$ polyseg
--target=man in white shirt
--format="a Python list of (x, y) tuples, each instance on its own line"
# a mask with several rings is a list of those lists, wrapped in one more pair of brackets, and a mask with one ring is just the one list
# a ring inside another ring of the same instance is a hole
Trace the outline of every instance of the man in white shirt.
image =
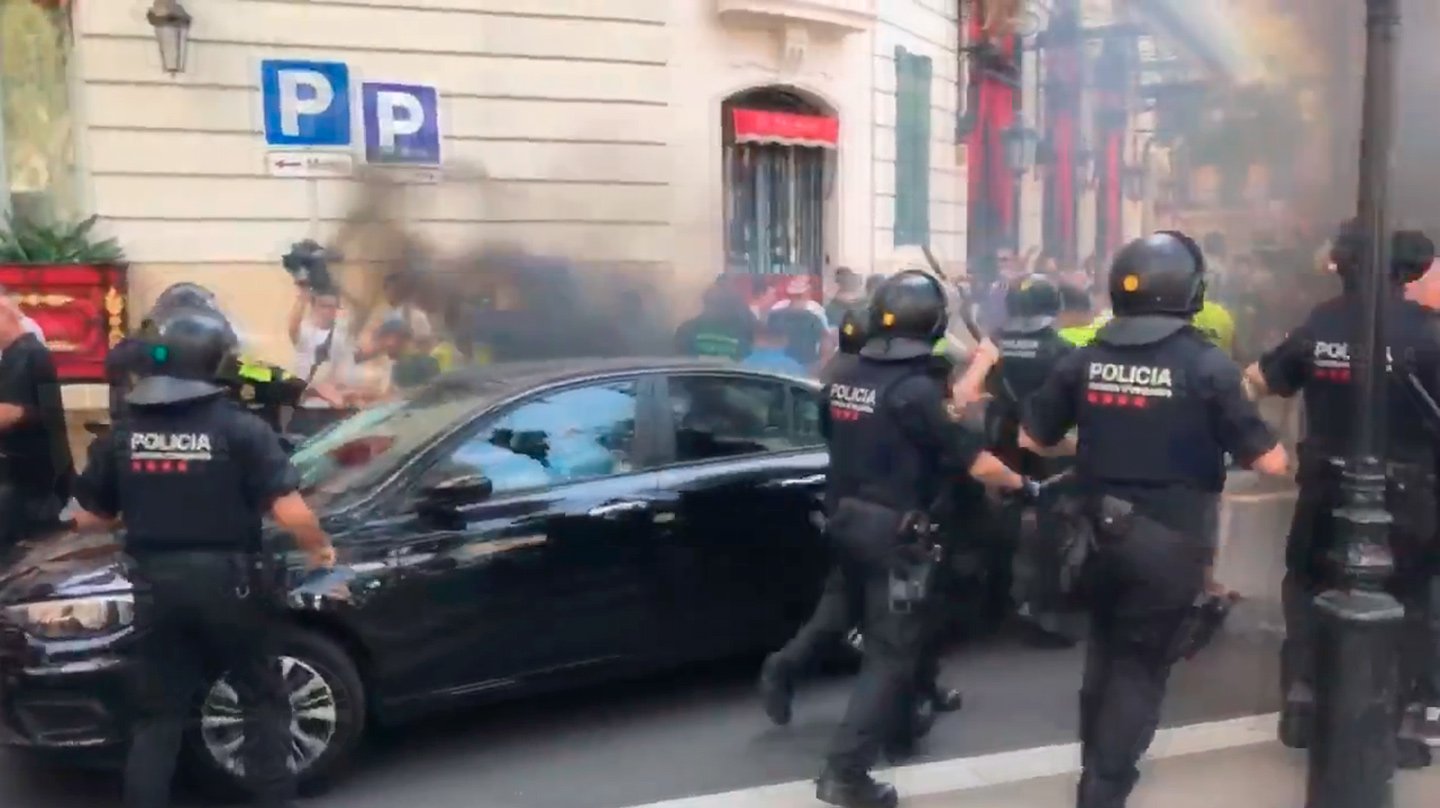
[(301, 285), (291, 310), (288, 325), (288, 334), (296, 352), (293, 368), (295, 374), (310, 384), (291, 423), (291, 431), (304, 434), (314, 427), (339, 417), (338, 411), (345, 406), (345, 388), (355, 362), (355, 352), (340, 311), (339, 293), (329, 290), (316, 291)]

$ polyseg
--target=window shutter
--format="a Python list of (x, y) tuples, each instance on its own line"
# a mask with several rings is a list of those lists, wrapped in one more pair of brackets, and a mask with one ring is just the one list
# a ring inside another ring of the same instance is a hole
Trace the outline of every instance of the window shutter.
[(902, 47), (897, 47), (895, 53), (896, 77), (894, 145), (894, 209), (893, 238), (895, 247), (911, 243), (910, 227), (912, 218), (910, 188), (911, 171), (910, 166), (910, 114), (912, 87), (910, 54)]
[(910, 53), (901, 47), (896, 47), (896, 61), (895, 198), (894, 242), (896, 246), (928, 244), (929, 238), (929, 198), (931, 115), (930, 111), (933, 64), (929, 57)]

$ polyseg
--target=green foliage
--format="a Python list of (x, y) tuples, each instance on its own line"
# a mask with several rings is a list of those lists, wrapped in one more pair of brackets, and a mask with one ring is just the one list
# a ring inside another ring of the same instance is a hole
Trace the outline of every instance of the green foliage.
[(95, 215), (78, 223), (61, 223), (49, 224), (32, 221), (12, 214), (6, 217), (5, 226), (0, 229), (0, 263), (92, 265), (123, 263), (123, 251), (115, 239), (93, 240), (90, 234), (99, 219)]

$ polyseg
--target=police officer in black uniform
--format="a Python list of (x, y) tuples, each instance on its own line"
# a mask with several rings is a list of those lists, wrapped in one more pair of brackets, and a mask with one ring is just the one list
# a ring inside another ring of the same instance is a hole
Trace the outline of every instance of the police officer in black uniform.
[[(986, 413), (992, 449), (1025, 475), (1039, 479), (1054, 477), (1070, 466), (1067, 459), (1044, 457), (1015, 447), (1023, 401), (1040, 388), (1058, 362), (1075, 348), (1054, 328), (1064, 306), (1060, 287), (1038, 273), (1013, 285), (1006, 295), (1007, 319), (993, 339), (997, 352), (981, 354), (966, 374), (966, 380), (981, 376), (992, 401)], [(1000, 540), (993, 543), (998, 554), (991, 567), (1003, 577), (994, 594), (1007, 606), (1014, 600), (1037, 645), (1066, 647), (1076, 644), (1076, 628), (1061, 608), (1059, 590), (1060, 566), (1058, 533), (1062, 529), (1053, 507), (1033, 509), (1013, 504), (999, 512)]]
[(137, 603), (139, 665), (134, 702), (137, 706), (126, 770), (126, 801), (129, 808), (166, 808), (170, 785), (197, 691), (214, 671), (226, 671), (244, 706), (256, 719), (247, 730), (246, 769), (261, 807), (289, 806), (293, 779), (288, 766), (290, 707), (271, 643), (276, 633), (271, 611), (281, 599), (261, 561), (261, 517), (267, 513), (292, 536), (316, 568), (334, 564), (334, 548), (297, 490), (298, 480), (274, 432), (226, 399), (213, 376), (233, 346), (224, 320), (200, 309), (162, 322), (151, 346), (153, 370), (128, 393), (126, 417), (91, 446), (88, 466), (78, 482), (76, 527), (86, 530), (108, 529), (123, 518), (125, 548), (149, 596)]
[[(857, 617), (839, 565), (833, 567), (824, 584), (821, 596), (811, 617), (783, 647), (767, 657), (761, 669), (759, 689), (766, 714), (777, 726), (790, 723), (796, 680), (815, 664), (828, 649), (837, 648), (841, 640), (857, 624)], [(838, 351), (820, 372), (823, 381), (852, 373), (859, 361), (859, 352), (866, 342), (868, 331), (867, 313), (847, 309), (839, 327)]]
[(830, 453), (826, 507), (828, 531), (863, 628), (864, 662), (847, 712), (833, 740), (816, 792), (820, 801), (849, 808), (892, 807), (899, 801), (893, 787), (877, 783), (868, 773), (884, 746), (909, 731), (917, 661), (924, 626), (915, 607), (923, 604), (925, 561), (931, 556), (929, 513), (945, 477), (967, 474), (1000, 488), (1034, 495), (1038, 486), (1010, 470), (980, 446), (979, 436), (964, 429), (946, 410), (944, 386), (929, 372), (932, 353), (947, 324), (946, 297), (937, 280), (920, 271), (906, 271), (891, 277), (874, 293), (870, 308), (870, 336), (855, 365), (833, 375), (825, 389), (829, 405), (822, 413), (821, 425)]
[[(1354, 413), (1350, 369), (1352, 325), (1360, 315), (1356, 288), (1366, 239), (1355, 222), (1344, 224), (1334, 240), (1331, 258), (1344, 284), (1342, 294), (1317, 306), (1304, 323), (1247, 370), (1247, 381), (1256, 395), (1272, 394), (1288, 397), (1303, 393), (1306, 409), (1306, 433), (1299, 447), (1299, 494), (1287, 544), (1286, 573), (1282, 588), (1287, 630), (1282, 650), (1281, 683), (1283, 701), (1280, 740), (1295, 749), (1308, 746), (1313, 723), (1315, 631), (1313, 598), (1336, 583), (1334, 508), (1340, 503), (1339, 461), (1348, 454)], [(1424, 690), (1424, 661), (1434, 650), (1434, 636), (1421, 619), (1435, 571), (1434, 543), (1436, 528), (1435, 473), (1437, 424), (1406, 378), (1412, 374), (1433, 399), (1440, 399), (1440, 332), (1433, 313), (1403, 296), (1402, 286), (1419, 278), (1433, 259), (1434, 247), (1422, 233), (1401, 231), (1393, 235), (1392, 285), (1384, 302), (1387, 346), (1391, 360), (1386, 418), (1390, 508), (1395, 518), (1390, 535), (1397, 568), (1392, 587), (1412, 618), (1404, 665)], [(1402, 763), (1411, 758), (1402, 744)]]
[(1116, 255), (1108, 285), (1116, 318), (1101, 329), (1095, 342), (1062, 358), (1043, 387), (1026, 402), (1020, 445), (1040, 453), (1061, 445), (1072, 428), (1078, 427), (1077, 485), (1093, 519), (1098, 544), (1088, 583), (1092, 628), (1080, 700), (1083, 775), (1077, 791), (1079, 808), (1121, 808), (1138, 778), (1137, 763), (1153, 739), (1171, 666), (1194, 649), (1183, 646), (1202, 598), (1210, 538), (1225, 478), (1225, 451), (1266, 474), (1285, 474), (1286, 455), (1243, 391), (1240, 369), (1189, 324), (1205, 297), (1204, 262), (1198, 245), (1180, 233), (1162, 233), (1130, 243)]

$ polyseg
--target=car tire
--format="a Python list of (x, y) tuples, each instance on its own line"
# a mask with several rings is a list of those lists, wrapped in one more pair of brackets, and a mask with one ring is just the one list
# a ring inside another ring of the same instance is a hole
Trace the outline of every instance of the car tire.
[[(297, 765), (296, 753), (303, 748), (312, 751), (298, 762), (297, 784), (301, 796), (315, 796), (327, 790), (341, 774), (361, 742), (366, 726), (366, 693), (354, 661), (338, 643), (320, 633), (295, 627), (285, 629), (280, 640), (280, 654), (293, 709), (308, 711), (309, 719), (292, 719), (292, 769)], [(239, 752), (227, 753), (237, 735), (233, 694), (221, 678), (203, 693), (197, 706), (199, 718), (185, 751), (197, 785), (213, 796), (230, 799), (247, 796), (251, 791), (235, 767)]]

